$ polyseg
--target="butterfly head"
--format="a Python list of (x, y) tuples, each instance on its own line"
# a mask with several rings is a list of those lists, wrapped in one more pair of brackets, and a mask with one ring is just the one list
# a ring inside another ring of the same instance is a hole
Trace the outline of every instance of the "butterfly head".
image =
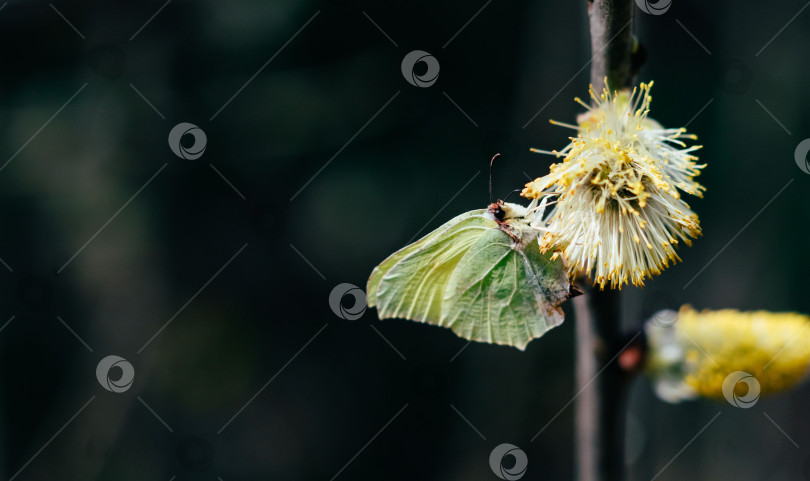
[(505, 220), (508, 211), (504, 207), (504, 202), (500, 201), (492, 203), (488, 206), (488, 211), (495, 219), (497, 221), (501, 222)]
[(526, 213), (526, 208), (517, 204), (503, 202), (501, 199), (496, 202), (494, 202), (489, 205), (487, 211), (496, 221), (500, 223), (516, 218), (525, 217)]

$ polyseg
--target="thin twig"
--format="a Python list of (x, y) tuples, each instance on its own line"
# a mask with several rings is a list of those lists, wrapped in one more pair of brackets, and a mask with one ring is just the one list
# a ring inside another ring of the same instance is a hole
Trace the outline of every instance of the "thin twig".
[(633, 0), (594, 0), (588, 2), (588, 12), (590, 23), (591, 42), (593, 58), (591, 66), (591, 83), (597, 94), (601, 92), (605, 77), (611, 89), (621, 88), (629, 85), (632, 80), (632, 51), (633, 47), (632, 26), (634, 4)]
[[(624, 477), (624, 430), (626, 387), (632, 375), (622, 370), (619, 363), (609, 364), (622, 348), (622, 335), (620, 319), (620, 299), (618, 291), (603, 291), (593, 288), (575, 300), (577, 340), (577, 388), (583, 390), (576, 403), (577, 472), (579, 481), (622, 481)], [(596, 93), (601, 92), (606, 78), (610, 90), (630, 86), (633, 75), (632, 55), (633, 41), (632, 32), (633, 0), (593, 0), (588, 3), (593, 61), (591, 65), (591, 83)]]

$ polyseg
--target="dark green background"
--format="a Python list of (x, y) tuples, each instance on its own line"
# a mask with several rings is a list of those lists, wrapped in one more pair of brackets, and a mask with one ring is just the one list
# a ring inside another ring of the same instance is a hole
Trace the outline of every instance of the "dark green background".
[[(0, 162), (15, 156), (0, 173), (0, 256), (14, 272), (0, 268), (0, 322), (15, 316), (0, 333), (0, 472), (8, 480), (37, 454), (15, 479), (205, 480), (330, 479), (493, 480), (488, 453), (503, 441), (520, 446), (530, 459), (525, 481), (573, 479), (573, 324), (569, 321), (523, 351), (474, 343), (452, 360), (466, 343), (445, 330), (399, 320), (379, 322), (373, 309), (354, 322), (335, 317), (327, 301), (332, 288), (345, 281), (362, 287), (372, 268), (392, 251), (458, 213), (487, 205), (487, 160), (498, 151), (504, 156), (495, 168), (494, 189), (500, 197), (547, 171), (550, 158), (529, 153), (528, 147), (563, 148), (570, 132), (547, 124), (549, 118), (571, 122), (580, 109), (571, 98), (587, 96), (589, 45), (585, 2), (492, 1), (459, 32), (486, 2), (224, 1), (9, 2), (0, 12)], [(635, 30), (650, 54), (639, 80), (654, 80), (652, 117), (673, 128), (685, 124), (701, 138), (706, 199), (687, 199), (700, 216), (705, 235), (680, 253), (684, 260), (642, 289), (626, 288), (624, 317), (630, 327), (659, 307), (736, 308), (809, 311), (807, 274), (810, 178), (792, 160), (797, 143), (810, 136), (810, 12), (804, 11), (760, 53), (756, 54), (806, 4), (802, 1), (704, 2), (677, 0), (666, 14), (652, 17), (637, 10)], [(643, 379), (631, 391), (629, 479), (650, 480), (719, 412), (724, 412), (656, 480), (685, 479), (798, 480), (810, 449), (807, 386), (744, 411), (723, 403), (661, 404)], [(95, 366), (108, 353), (123, 356), (135, 366), (135, 387), (120, 395), (102, 390), (95, 378)], [(195, 123), (208, 134), (207, 150), (199, 160), (181, 160), (168, 149), (167, 134), (179, 121)], [(411, 87), (400, 73), (401, 58), (416, 48), (435, 55), (441, 66), (438, 82), (430, 88)], [(165, 164), (163, 170), (59, 274), (55, 272)], [(271, 379), (270, 383), (220, 434), (216, 432)], [(263, 69), (259, 69), (310, 19), (310, 23)], [(213, 119), (214, 114), (259, 70), (258, 75)], [(39, 132), (53, 114), (87, 82), (86, 87)], [(172, 317), (172, 322), (139, 354), (142, 345)], [(92, 353), (59, 322), (58, 315), (87, 343)], [(398, 91), (396, 98), (363, 130), (363, 125)], [(244, 200), (219, 177), (212, 164), (245, 196)], [(408, 407), (353, 458), (407, 402)], [(364, 11), (397, 43), (396, 47), (364, 16)], [(246, 242), (247, 246), (218, 276), (213, 276)], [(289, 199), (340, 151), (293, 201)], [(767, 417), (766, 413), (799, 445), (797, 449)], [(406, 359), (402, 359), (370, 326), (374, 326)], [(52, 8), (74, 24), (84, 40)], [(712, 260), (688, 288), (682, 287)], [(453, 409), (473, 423), (480, 437)], [(133, 89), (152, 102), (162, 118)], [(130, 41), (152, 15), (166, 6)]]

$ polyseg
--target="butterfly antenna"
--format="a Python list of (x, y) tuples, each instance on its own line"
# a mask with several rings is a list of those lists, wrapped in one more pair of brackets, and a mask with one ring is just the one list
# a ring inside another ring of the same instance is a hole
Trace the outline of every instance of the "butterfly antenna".
[(516, 192), (519, 192), (523, 189), (516, 189), (508, 193), (507, 196), (502, 200), (505, 202), (507, 201), (510, 196)]
[(492, 183), (494, 161), (501, 155), (500, 153), (496, 153), (492, 158), (490, 163), (489, 172), (489, 193), (490, 203), (494, 203)]

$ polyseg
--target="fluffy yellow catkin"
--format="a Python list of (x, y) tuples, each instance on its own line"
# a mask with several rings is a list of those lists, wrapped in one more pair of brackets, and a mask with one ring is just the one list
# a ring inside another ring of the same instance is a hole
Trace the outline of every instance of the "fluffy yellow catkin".
[(652, 85), (642, 83), (639, 89), (610, 93), (606, 88), (598, 98), (590, 89), (594, 107), (575, 99), (589, 111), (579, 116), (577, 126), (552, 121), (553, 124), (575, 129), (577, 134), (562, 151), (533, 151), (563, 157), (563, 161), (551, 166), (550, 173), (527, 184), (521, 194), (529, 199), (551, 196), (553, 211), (549, 214), (540, 250), (562, 252), (568, 262), (571, 276), (586, 275), (601, 287), (621, 288), (625, 284), (643, 285), (645, 278), (658, 274), (671, 263), (679, 260), (674, 247), (681, 241), (691, 246), (691, 239), (701, 235), (698, 217), (681, 198), (680, 191), (701, 197), (705, 188), (693, 180), (704, 166), (695, 164), (697, 157), (691, 154), (701, 146), (687, 146), (682, 139), (696, 139), (682, 128), (668, 129), (648, 117), (651, 98), (649, 92)]
[(730, 374), (740, 371), (755, 377), (762, 395), (774, 394), (790, 388), (806, 377), (810, 363), (810, 317), (795, 313), (773, 313), (765, 311), (742, 312), (732, 309), (699, 312), (685, 305), (677, 314), (671, 311), (657, 315), (645, 325), (649, 343), (648, 372), (656, 384), (656, 391), (663, 399), (674, 402), (695, 397), (724, 398), (723, 385)]

